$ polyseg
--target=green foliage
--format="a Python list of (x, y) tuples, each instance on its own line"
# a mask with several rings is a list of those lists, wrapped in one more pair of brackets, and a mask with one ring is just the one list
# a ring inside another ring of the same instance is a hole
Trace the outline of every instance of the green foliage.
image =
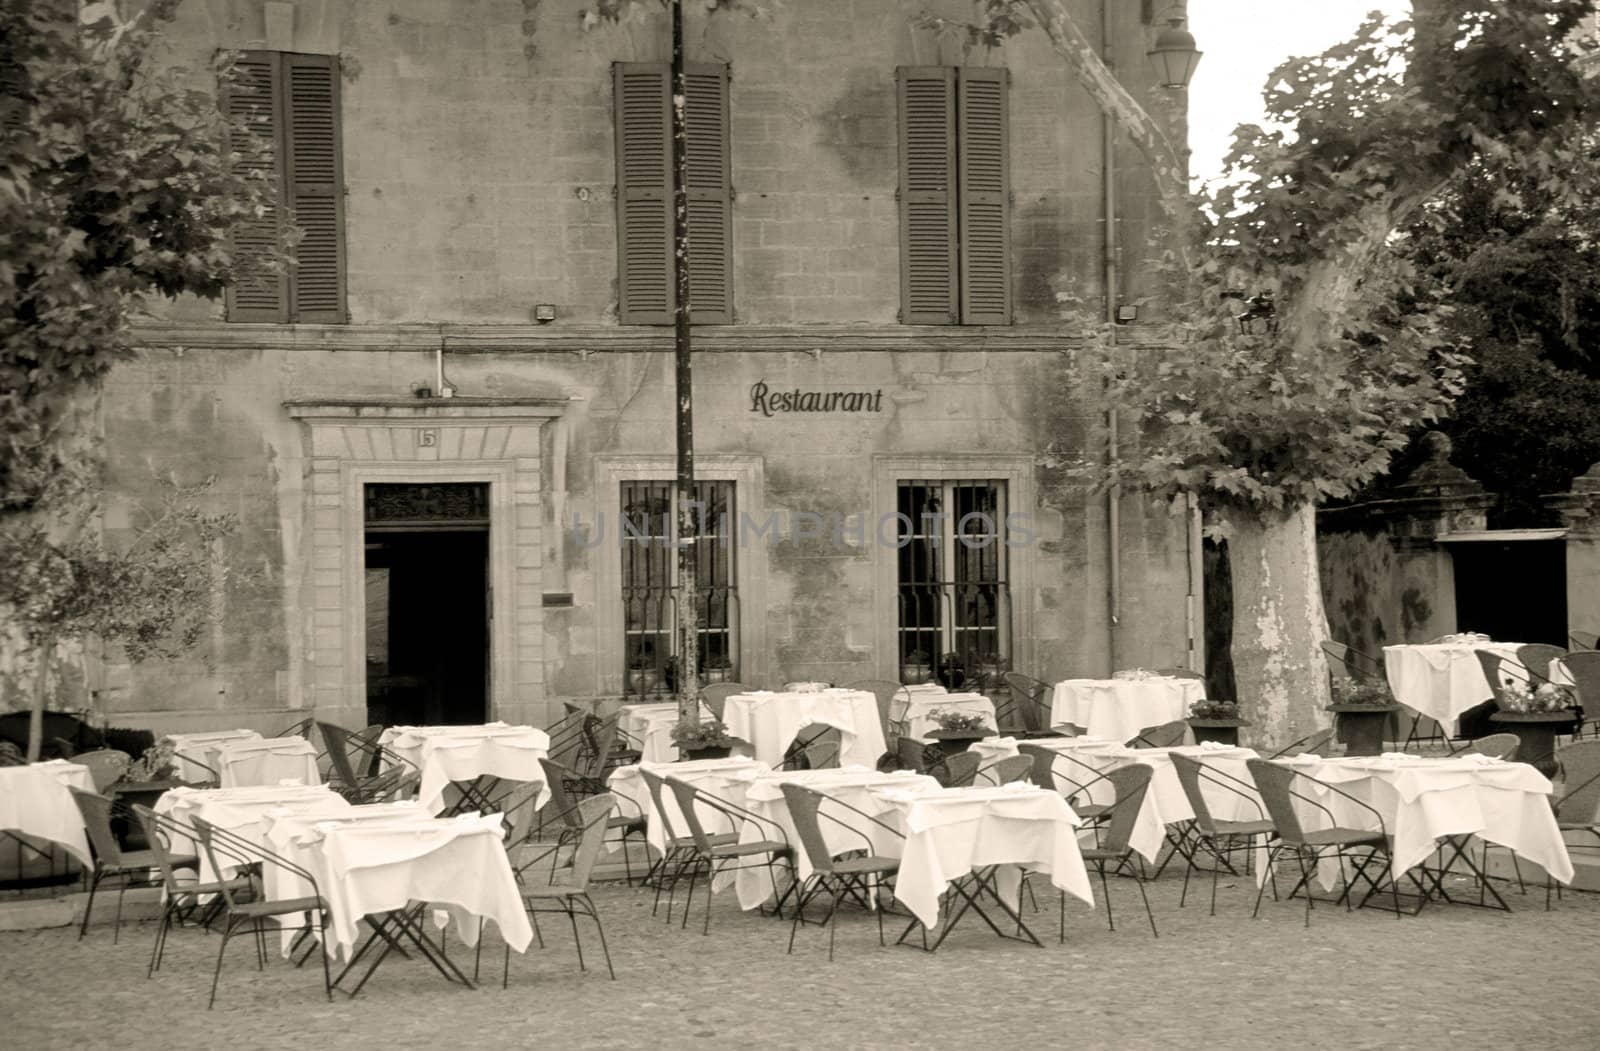
[(950, 709), (940, 709), (930, 712), (930, 718), (937, 722), (941, 731), (960, 733), (979, 732), (987, 729), (987, 724), (981, 715)]
[(731, 747), (739, 741), (728, 733), (724, 723), (716, 719), (702, 721), (695, 718), (686, 718), (681, 720), (672, 727), (670, 734), (672, 742), (682, 750), (692, 750)]
[(232, 272), (226, 237), (233, 222), (262, 208), (262, 184), (230, 171), (226, 124), (215, 102), (213, 73), (202, 88), (190, 84), (184, 70), (159, 70), (153, 58), (161, 22), (168, 21), (177, 3), (165, 0), (128, 19), (111, 3), (78, 5), (7, 0), (0, 5), (0, 126), (0, 338), (0, 516), (48, 506), (61, 492), (56, 481), (82, 473), (81, 451), (68, 439), (76, 422), (69, 403), (130, 352), (128, 320), (147, 296), (220, 295)]

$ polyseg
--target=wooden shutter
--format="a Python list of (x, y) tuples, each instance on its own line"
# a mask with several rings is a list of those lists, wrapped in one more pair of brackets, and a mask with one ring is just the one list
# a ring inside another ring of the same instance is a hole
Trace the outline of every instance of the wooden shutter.
[(686, 66), (686, 187), (688, 196), (691, 321), (698, 324), (730, 324), (733, 320), (731, 240), (731, 184), (729, 137), (728, 68), (724, 65), (690, 64)]
[(961, 323), (973, 325), (1002, 325), (1011, 323), (1010, 220), (1007, 115), (1007, 72), (1004, 68), (960, 67), (957, 80), (959, 237), (961, 264)]
[(672, 320), (672, 241), (670, 157), (670, 74), (662, 64), (618, 63), (613, 66), (618, 185), (619, 319), (623, 324), (670, 324)]
[(284, 116), (279, 87), (281, 56), (270, 52), (245, 52), (236, 63), (223, 93), (224, 109), (232, 124), (229, 147), (238, 156), (234, 168), (265, 179), (270, 187), (261, 216), (238, 223), (231, 232), (236, 275), (226, 294), (227, 319), (239, 322), (285, 322), (289, 320), (288, 278), (276, 261), (281, 241), (283, 178), (279, 145)]
[(303, 233), (295, 253), (296, 261), (290, 272), (290, 320), (298, 322), (339, 323), (346, 322), (345, 261), (338, 60), (335, 56), (291, 54), (283, 56), (288, 198), (293, 222)]
[(899, 122), (902, 307), (902, 322), (909, 324), (953, 324), (957, 319), (957, 262), (955, 72), (952, 67), (902, 67), (896, 71), (900, 114)]

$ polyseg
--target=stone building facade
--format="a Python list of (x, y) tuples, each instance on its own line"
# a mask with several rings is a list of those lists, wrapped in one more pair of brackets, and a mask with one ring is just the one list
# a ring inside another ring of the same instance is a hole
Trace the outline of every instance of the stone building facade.
[[(273, 166), (307, 235), (290, 276), (267, 275), (221, 304), (183, 302), (139, 329), (140, 356), (111, 373), (100, 410), (109, 460), (108, 529), (132, 523), (153, 472), (216, 480), (216, 504), (241, 516), (212, 636), (192, 660), (96, 669), (101, 704), (116, 722), (168, 730), (286, 723), (310, 713), (355, 727), (372, 719), (548, 722), (565, 701), (661, 690), (672, 665), (670, 561), (650, 522), (670, 507), (675, 409), (671, 330), (654, 311), (661, 251), (637, 217), (661, 202), (646, 180), (660, 94), (625, 110), (626, 73), (655, 76), (669, 56), (668, 23), (654, 13), (585, 29), (579, 0), (184, 0), (170, 38), (172, 62), (202, 70), (217, 49), (239, 49), (261, 95), (227, 96), (264, 125), (246, 160)], [(1138, 265), (1152, 236), (1154, 206), (1137, 151), (1115, 137), (1109, 160), (1100, 112), (1037, 33), (986, 50), (914, 24), (922, 5), (882, 0), (807, 0), (757, 20), (688, 4), (688, 51), (708, 95), (691, 97), (691, 155), (719, 185), (695, 194), (695, 279), (709, 303), (694, 330), (694, 434), (711, 525), (700, 539), (712, 672), (764, 687), (796, 679), (901, 678), (946, 652), (1047, 678), (1187, 662), (1194, 651), (1199, 580), (1188, 520), (1133, 497), (1107, 499), (1074, 482), (1062, 465), (1103, 452), (1104, 416), (1079, 369), (1063, 297), (1130, 305), (1151, 291)], [(1154, 85), (1144, 57), (1154, 33), (1141, 4), (1070, 3), (1137, 96), (1182, 136), (1182, 98)], [(929, 198), (910, 165), (930, 126), (947, 152), (949, 183)], [(934, 278), (907, 263), (927, 247), (913, 212), (930, 202), (950, 224), (935, 249)], [(1131, 353), (1159, 352), (1135, 323), (1120, 328)]]

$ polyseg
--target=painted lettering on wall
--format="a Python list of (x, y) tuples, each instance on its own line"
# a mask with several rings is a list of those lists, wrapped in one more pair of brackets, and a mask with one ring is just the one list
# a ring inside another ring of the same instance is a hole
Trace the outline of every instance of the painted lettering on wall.
[(778, 413), (813, 412), (881, 412), (882, 390), (842, 392), (838, 391), (810, 391), (794, 390), (774, 391), (763, 381), (758, 381), (750, 388), (751, 410), (769, 418)]

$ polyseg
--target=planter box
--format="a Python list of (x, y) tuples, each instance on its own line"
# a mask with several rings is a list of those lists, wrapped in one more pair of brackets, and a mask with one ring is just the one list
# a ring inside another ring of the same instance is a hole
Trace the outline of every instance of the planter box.
[(1196, 745), (1209, 741), (1235, 746), (1239, 744), (1239, 728), (1252, 725), (1247, 720), (1223, 718), (1197, 718), (1185, 720), (1192, 730)]
[(686, 749), (679, 745), (680, 761), (688, 761), (704, 759), (716, 759), (727, 758), (731, 753), (731, 746), (713, 747)]
[(966, 751), (974, 741), (996, 736), (995, 731), (984, 729), (977, 730), (938, 730), (930, 732), (927, 736), (934, 741), (930, 748), (935, 748), (941, 758), (953, 754)]
[(1514, 733), (1519, 739), (1517, 760), (1531, 764), (1547, 777), (1554, 777), (1557, 767), (1554, 756), (1556, 734), (1570, 732), (1576, 718), (1572, 712), (1521, 712), (1499, 711), (1488, 717), (1498, 730)]
[(1400, 710), (1400, 705), (1356, 705), (1334, 704), (1324, 710), (1336, 714), (1336, 731), (1338, 740), (1346, 746), (1346, 755), (1378, 755), (1382, 753), (1386, 729), (1391, 716)]

